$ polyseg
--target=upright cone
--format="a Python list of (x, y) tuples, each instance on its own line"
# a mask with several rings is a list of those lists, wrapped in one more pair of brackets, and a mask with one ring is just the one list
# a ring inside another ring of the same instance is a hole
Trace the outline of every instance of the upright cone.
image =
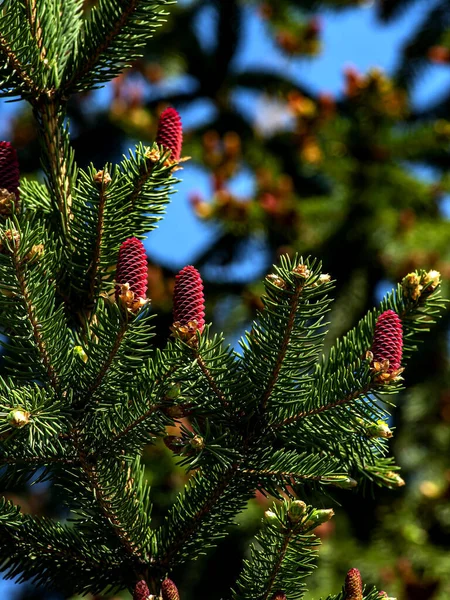
[(388, 373), (392, 373), (399, 370), (401, 366), (403, 345), (402, 324), (398, 314), (391, 310), (387, 310), (380, 315), (377, 319), (372, 347), (373, 358), (374, 362), (381, 363), (387, 360), (389, 361)]
[(197, 322), (197, 328), (200, 332), (204, 329), (205, 321), (204, 319), (205, 313), (203, 287), (203, 283), (199, 272), (192, 266), (186, 266), (180, 271), (176, 277), (173, 299), (173, 312), (174, 322), (182, 326), (186, 326), (191, 322)]
[(358, 569), (353, 568), (348, 571), (346, 576), (345, 583), (345, 600), (363, 600), (363, 585), (361, 575)]
[(141, 580), (136, 584), (133, 595), (133, 600), (149, 600), (150, 598), (150, 592), (148, 587), (145, 581)]
[(174, 582), (167, 578), (162, 582), (161, 590), (162, 594), (162, 600), (180, 600), (179, 592)]
[(282, 591), (278, 590), (280, 591), (274, 592), (276, 593), (272, 596), (271, 600), (286, 600), (286, 594)]
[(130, 237), (121, 244), (119, 251), (116, 275), (116, 299), (121, 299), (131, 310), (135, 311), (146, 302), (147, 282), (148, 277), (147, 260), (145, 249), (141, 241), (134, 237)]
[(170, 107), (165, 110), (162, 113), (159, 120), (156, 141), (158, 145), (162, 146), (167, 150), (171, 151), (170, 159), (173, 161), (179, 161), (181, 156), (182, 142), (183, 138), (182, 129), (182, 123), (179, 113), (174, 108)]
[(18, 198), (19, 177), (20, 176), (17, 152), (10, 142), (4, 141), (0, 141), (0, 189), (4, 189), (11, 193), (15, 194), (16, 198)]

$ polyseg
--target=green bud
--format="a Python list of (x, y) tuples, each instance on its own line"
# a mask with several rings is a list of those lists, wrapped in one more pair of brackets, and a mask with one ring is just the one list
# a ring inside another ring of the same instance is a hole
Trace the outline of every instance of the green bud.
[(386, 422), (379, 420), (378, 422), (369, 425), (366, 430), (366, 435), (370, 438), (392, 438), (393, 434)]
[(294, 500), (291, 504), (289, 508), (288, 515), (289, 519), (294, 523), (299, 522), (305, 513), (307, 508), (306, 504), (302, 501), (298, 500)]
[(308, 520), (304, 525), (304, 529), (310, 529), (315, 528), (324, 523), (330, 520), (334, 515), (333, 509), (315, 509)]
[(73, 349), (74, 354), (78, 357), (84, 362), (86, 363), (88, 359), (88, 357), (82, 346), (77, 345), (79, 346), (75, 346)]
[(339, 488), (344, 489), (350, 489), (355, 488), (358, 484), (358, 482), (354, 479), (350, 477), (347, 477), (347, 478), (333, 482), (333, 486), (334, 485)]
[(199, 450), (203, 450), (205, 446), (205, 443), (203, 437), (199, 435), (196, 435), (190, 440), (190, 444), (194, 449)]
[(405, 485), (405, 482), (402, 477), (395, 472), (390, 471), (390, 472), (385, 473), (383, 477), (385, 482), (388, 487), (393, 488), (397, 488), (401, 487)]
[(21, 408), (17, 408), (10, 411), (7, 418), (8, 421), (11, 426), (17, 428), (21, 428), (28, 424), (30, 419), (30, 413)]
[(270, 510), (266, 510), (264, 514), (264, 516), (269, 525), (280, 527), (280, 522), (275, 512), (274, 512)]
[(166, 393), (166, 397), (172, 400), (178, 398), (181, 392), (181, 386), (179, 383), (175, 383), (168, 389)]

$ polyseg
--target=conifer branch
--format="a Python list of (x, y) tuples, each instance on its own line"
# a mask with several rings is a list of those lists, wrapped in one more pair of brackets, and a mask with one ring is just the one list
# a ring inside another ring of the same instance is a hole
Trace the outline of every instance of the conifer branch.
[(295, 318), (299, 302), (304, 285), (304, 281), (297, 281), (291, 300), (291, 306), (288, 320), (281, 345), (279, 349), (277, 359), (265, 392), (260, 404), (261, 412), (264, 412), (270, 397), (277, 382), (289, 344), (291, 334), (295, 324)]
[(131, 212), (135, 210), (135, 203), (141, 192), (145, 184), (151, 176), (153, 171), (153, 165), (149, 159), (146, 159), (140, 166), (138, 175), (135, 180), (133, 189), (128, 199), (129, 205), (130, 205), (129, 210)]
[(273, 566), (267, 586), (262, 600), (267, 600), (272, 591), (275, 582), (278, 574), (281, 568), (291, 541), (295, 534), (293, 529), (289, 529), (284, 537), (282, 545), (277, 554), (277, 559)]
[(202, 521), (212, 510), (219, 501), (225, 491), (233, 481), (238, 471), (238, 465), (234, 464), (224, 472), (219, 483), (215, 487), (208, 496), (205, 497), (203, 503), (184, 525), (184, 527), (178, 529), (175, 536), (162, 555), (156, 558), (156, 565), (162, 569), (167, 569), (172, 563), (173, 558), (185, 545), (195, 533)]
[(88, 290), (88, 304), (94, 300), (96, 287), (100, 264), (101, 254), (101, 248), (104, 231), (104, 215), (107, 197), (105, 186), (101, 185), (100, 193), (100, 198), (98, 206), (98, 210), (97, 229), (94, 249), (90, 272), (88, 276), (89, 277)]
[(146, 412), (136, 419), (131, 423), (125, 427), (125, 429), (118, 433), (111, 439), (111, 443), (113, 444), (128, 435), (138, 426), (156, 411), (160, 410), (164, 406), (161, 404), (157, 404), (150, 407)]
[(30, 28), (33, 36), (36, 41), (40, 54), (41, 60), (45, 59), (47, 52), (45, 47), (43, 47), (43, 41), (42, 30), (37, 13), (37, 5), (36, 0), (26, 0), (26, 5), (27, 13), (30, 24)]
[(220, 389), (203, 359), (198, 350), (194, 349), (193, 352), (196, 359), (197, 364), (199, 365), (200, 369), (207, 380), (210, 387), (214, 393), (221, 403), (225, 408), (229, 406), (229, 403), (226, 397)]
[(280, 423), (272, 426), (275, 429), (287, 426), (304, 418), (324, 412), (353, 401), (357, 399), (360, 396), (367, 394), (373, 387), (373, 383), (372, 382), (361, 389), (354, 391), (337, 401), (326, 404), (297, 414), (287, 418)]
[(41, 465), (52, 464), (67, 464), (76, 465), (81, 463), (78, 459), (64, 457), (52, 456), (0, 456), (0, 464), (8, 465), (19, 464)]
[(26, 92), (29, 97), (28, 99), (33, 106), (37, 100), (41, 95), (43, 90), (36, 86), (35, 82), (33, 80), (28, 74), (6, 39), (0, 32), (0, 53), (2, 53), (10, 67), (19, 78), (26, 86)]
[(101, 367), (94, 381), (86, 393), (87, 398), (91, 396), (100, 386), (120, 348), (123, 339), (125, 335), (127, 330), (127, 325), (128, 323), (126, 319), (121, 325), (117, 333), (116, 338), (113, 345), (107, 358)]
[(123, 7), (123, 11), (119, 14), (117, 19), (109, 21), (109, 31), (105, 31), (103, 35), (103, 41), (87, 59), (80, 62), (78, 68), (72, 75), (66, 84), (66, 88), (72, 87), (92, 71), (101, 56), (108, 48), (114, 40), (119, 35), (130, 20), (136, 10), (143, 1), (141, 0), (121, 0)]
[(32, 327), (33, 336), (49, 380), (53, 388), (57, 390), (59, 386), (59, 379), (53, 366), (44, 341), (40, 332), (41, 326), (38, 320), (34, 306), (31, 298), (26, 279), (26, 269), (23, 262), (18, 253), (20, 241), (13, 245), (12, 260), (20, 290), (28, 317), (30, 323)]
[(97, 473), (96, 463), (92, 456), (88, 459), (78, 440), (74, 439), (74, 445), (77, 450), (82, 468), (87, 477), (90, 486), (95, 495), (97, 503), (103, 515), (107, 519), (124, 549), (130, 556), (144, 560), (144, 558), (134, 542), (133, 542), (116, 512), (106, 490), (103, 487)]
[(72, 169), (69, 163), (71, 159), (71, 151), (68, 145), (63, 121), (64, 115), (60, 100), (55, 94), (50, 94), (49, 97), (43, 97), (35, 107), (36, 117), (41, 127), (49, 179), (53, 194), (56, 201), (56, 205), (64, 234), (67, 240), (71, 216), (72, 196)]

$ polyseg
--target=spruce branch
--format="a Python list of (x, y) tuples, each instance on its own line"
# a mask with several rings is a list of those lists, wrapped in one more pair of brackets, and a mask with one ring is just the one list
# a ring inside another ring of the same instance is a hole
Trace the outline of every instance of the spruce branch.
[(313, 529), (333, 516), (333, 510), (315, 510), (299, 501), (286, 501), (266, 512), (262, 528), (256, 537), (257, 547), (254, 543), (251, 548), (251, 558), (244, 562), (244, 567), (237, 581), (237, 590), (233, 592), (233, 599), (238, 600), (268, 600), (277, 590), (282, 590), (288, 598), (298, 599), (302, 597), (305, 585), (301, 580), (309, 575), (315, 567), (314, 563), (318, 553), (314, 549), (320, 543), (315, 536), (310, 533)]
[(304, 287), (304, 281), (300, 279), (295, 282), (294, 290), (289, 300), (290, 307), (286, 326), (284, 329), (284, 334), (277, 352), (277, 356), (270, 375), (265, 392), (260, 402), (260, 411), (264, 413), (268, 401), (277, 382), (283, 362), (285, 358), (294, 326), (295, 322), (295, 318), (301, 295)]
[[(146, 548), (149, 543), (149, 538), (152, 534), (149, 525), (150, 517), (149, 488), (142, 481), (143, 472), (137, 470), (139, 460), (133, 466), (123, 460), (119, 462), (115, 458), (97, 461), (92, 454), (87, 454), (82, 442), (79, 438), (73, 437), (73, 444), (77, 451), (82, 469), (86, 476), (88, 484), (94, 495), (96, 505), (116, 536), (127, 555), (134, 561), (140, 562), (143, 567), (146, 563)], [(112, 472), (118, 478), (113, 484), (110, 479)]]
[(12, 256), (12, 261), (16, 274), (22, 299), (32, 328), (33, 336), (48, 378), (52, 386), (56, 391), (59, 387), (59, 378), (48, 352), (45, 342), (42, 337), (42, 325), (39, 321), (36, 313), (36, 309), (33, 303), (27, 280), (27, 269), (24, 261), (18, 250), (20, 245), (20, 241), (13, 245)]
[(207, 475), (196, 474), (191, 478), (185, 491), (179, 495), (164, 523), (155, 533), (158, 551), (153, 562), (154, 566), (164, 572), (175, 565), (203, 554), (213, 541), (226, 535), (224, 528), (225, 523), (229, 523), (233, 517), (253, 494), (253, 480), (251, 476), (244, 476), (238, 473), (238, 465), (234, 464), (226, 469), (213, 468)]
[[(0, 559), (6, 571), (6, 578), (15, 578), (21, 582), (29, 580), (37, 584), (51, 585), (56, 588), (71, 593), (74, 589), (80, 593), (91, 591), (99, 592), (105, 588), (111, 588), (111, 580), (121, 579), (121, 566), (114, 554), (103, 547), (97, 547), (95, 540), (76, 528), (64, 526), (49, 519), (38, 518), (20, 514), (18, 507), (3, 500), (0, 509)], [(55, 562), (59, 565), (57, 569), (52, 568)]]
[(61, 99), (56, 95), (50, 94), (41, 98), (34, 108), (35, 116), (40, 126), (43, 147), (44, 165), (48, 179), (48, 183), (51, 190), (51, 197), (55, 203), (54, 209), (58, 223), (61, 226), (65, 241), (70, 239), (69, 234), (72, 209), (72, 189), (76, 171), (73, 152), (70, 146), (67, 127), (64, 123), (65, 113)]
[(88, 89), (116, 77), (126, 67), (131, 65), (134, 60), (142, 56), (142, 51), (149, 38), (162, 21), (162, 17), (166, 14), (162, 8), (170, 2), (167, 0), (100, 0), (90, 13), (89, 17), (80, 31), (76, 44), (79, 50), (73, 61), (63, 85), (68, 94)]

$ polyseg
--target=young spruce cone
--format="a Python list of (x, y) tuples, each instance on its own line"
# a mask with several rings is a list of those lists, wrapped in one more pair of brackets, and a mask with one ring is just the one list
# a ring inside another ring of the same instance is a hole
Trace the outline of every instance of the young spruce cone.
[(180, 271), (176, 277), (173, 298), (173, 312), (174, 322), (182, 326), (188, 326), (189, 322), (197, 322), (197, 328), (201, 333), (205, 324), (204, 315), (205, 317), (204, 302), (203, 285), (201, 277), (198, 271), (192, 266), (186, 266)]
[(182, 142), (183, 137), (182, 132), (182, 125), (179, 113), (173, 108), (170, 107), (165, 110), (162, 113), (159, 120), (156, 141), (158, 145), (162, 146), (167, 150), (171, 150), (170, 160), (178, 162), (181, 156)]
[(372, 347), (373, 358), (374, 362), (381, 363), (387, 359), (389, 362), (388, 373), (392, 373), (398, 371), (401, 366), (403, 342), (402, 333), (402, 324), (398, 314), (391, 310), (387, 310), (379, 316), (376, 323), (374, 337)]
[(345, 583), (345, 600), (363, 600), (363, 585), (361, 575), (358, 569), (353, 568), (348, 571), (346, 576)]
[(179, 592), (174, 582), (167, 578), (162, 582), (161, 593), (162, 591), (162, 600), (180, 600)]
[(272, 596), (271, 600), (286, 600), (286, 596), (284, 592), (279, 590), (280, 591), (274, 592), (276, 593)]
[(145, 303), (146, 299), (148, 273), (146, 252), (142, 242), (136, 238), (132, 237), (124, 241), (120, 246), (116, 274), (116, 299), (121, 299), (131, 310), (136, 311)]
[(20, 174), (16, 150), (8, 141), (0, 141), (0, 214), (7, 216), (12, 215), (13, 203), (14, 200), (19, 201), (19, 196), (18, 188), (19, 186), (19, 178)]
[(149, 600), (150, 596), (150, 592), (148, 587), (145, 581), (141, 580), (136, 584), (133, 595), (133, 600)]

